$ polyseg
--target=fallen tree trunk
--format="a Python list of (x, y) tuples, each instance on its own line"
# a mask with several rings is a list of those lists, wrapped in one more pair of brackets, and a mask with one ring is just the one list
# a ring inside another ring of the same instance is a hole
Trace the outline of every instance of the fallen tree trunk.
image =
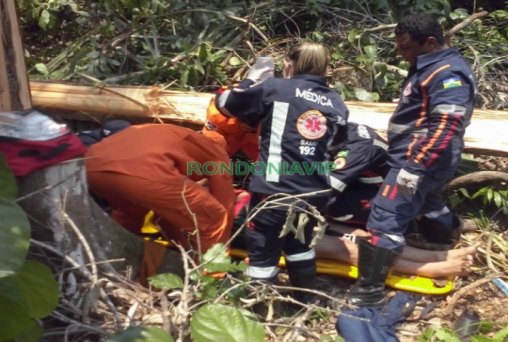
[[(152, 118), (156, 120), (166, 121), (193, 127), (201, 127), (205, 121), (208, 104), (214, 94), (208, 93), (186, 92), (164, 90), (158, 87), (136, 86), (120, 86), (94, 87), (61, 83), (31, 81), (30, 86), (34, 106), (42, 109), (66, 111), (64, 117), (69, 119), (76, 118), (77, 112), (136, 118)], [(508, 140), (504, 137), (508, 129), (508, 111), (501, 111), (475, 109), (471, 124), (466, 130), (465, 143), (465, 151), (470, 153), (508, 157)], [(350, 112), (350, 120), (356, 122), (368, 125), (382, 133), (386, 131), (389, 118), (397, 104), (384, 103), (346, 102)]]
[(490, 185), (502, 189), (506, 189), (508, 182), (508, 173), (504, 172), (496, 171), (479, 171), (466, 174), (453, 179), (447, 185), (445, 191), (447, 192), (451, 192), (460, 188), (466, 187), (465, 188), (473, 186), (477, 187), (481, 187)]

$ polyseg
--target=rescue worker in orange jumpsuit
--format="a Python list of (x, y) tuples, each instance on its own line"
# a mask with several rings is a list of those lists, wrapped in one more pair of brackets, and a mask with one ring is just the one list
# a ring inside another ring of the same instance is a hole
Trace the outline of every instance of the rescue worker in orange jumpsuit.
[[(132, 126), (90, 147), (86, 155), (86, 166), (88, 182), (92, 193), (96, 196), (107, 201), (112, 209), (112, 216), (121, 225), (137, 235), (149, 210), (153, 210), (162, 229), (161, 234), (168, 241), (172, 240), (187, 248), (191, 247), (204, 252), (214, 244), (227, 241), (231, 234), (235, 196), (232, 184), (232, 176), (226, 172), (218, 172), (220, 163), (229, 163), (229, 158), (225, 150), (226, 146), (223, 137), (214, 132), (200, 133), (187, 128), (168, 124), (145, 124)], [(207, 188), (197, 183), (207, 179)]]
[[(215, 104), (215, 98), (212, 98), (207, 109), (207, 116), (203, 131), (214, 131), (222, 135), (226, 141), (227, 145), (227, 151), (230, 157), (232, 157), (238, 152), (242, 152), (250, 161), (256, 161), (259, 154), (259, 140), (256, 128), (251, 127), (241, 122), (236, 117), (227, 117), (218, 110)], [(228, 88), (224, 87), (218, 91), (218, 96)]]

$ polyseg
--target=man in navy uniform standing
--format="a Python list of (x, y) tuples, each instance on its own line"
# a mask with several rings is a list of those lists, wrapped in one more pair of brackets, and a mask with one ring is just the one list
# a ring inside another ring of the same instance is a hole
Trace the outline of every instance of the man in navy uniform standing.
[(446, 44), (441, 26), (430, 14), (415, 14), (403, 18), (395, 28), (395, 42), (399, 55), (410, 63), (408, 76), (403, 85), (401, 97), (397, 108), (391, 117), (388, 129), (388, 149), (390, 170), (373, 202), (367, 225), (372, 237), (370, 241), (364, 240), (360, 242), (359, 278), (346, 295), (349, 303), (360, 306), (380, 306), (385, 302), (384, 282), (393, 263), (404, 247), (405, 241), (403, 235), (407, 229), (408, 223), (421, 214), (427, 237), (438, 243), (445, 243), (458, 235), (458, 218), (452, 214), (442, 198), (443, 187), (455, 174), (464, 145), (463, 136), (472, 116), (476, 91), (476, 81), (470, 66), (463, 58), (457, 49)]

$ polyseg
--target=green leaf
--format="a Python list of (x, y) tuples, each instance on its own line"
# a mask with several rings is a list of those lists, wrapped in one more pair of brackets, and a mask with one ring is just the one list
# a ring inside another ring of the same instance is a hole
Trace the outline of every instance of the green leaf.
[(228, 262), (232, 259), (227, 255), (225, 246), (221, 243), (217, 243), (207, 250), (207, 252), (203, 255), (202, 260), (203, 263), (209, 263), (213, 262), (218, 263), (223, 263)]
[(358, 100), (366, 102), (373, 102), (373, 98), (372, 93), (371, 93), (364, 89), (360, 88), (355, 88), (355, 95)]
[(46, 30), (51, 19), (51, 15), (49, 11), (45, 9), (43, 9), (39, 17), (38, 24), (43, 30)]
[(224, 342), (243, 342), (247, 341), (251, 342), (264, 341), (264, 329), (262, 324), (256, 321), (252, 320), (246, 312), (233, 307), (219, 304), (207, 304), (196, 311), (191, 320), (191, 335), (194, 341), (199, 342), (219, 341)]
[(471, 338), (471, 342), (492, 342), (492, 339), (489, 338), (481, 335), (476, 335), (478, 336), (474, 336)]
[[(18, 301), (11, 298), (12, 296), (7, 297), (4, 291), (5, 287), (0, 285), (1, 290), (0, 293), (0, 309), (0, 341), (4, 341), (10, 339), (23, 332), (31, 323), (31, 319), (26, 306)], [(4, 284), (3, 279), (0, 279)]]
[(135, 327), (131, 327), (123, 331), (112, 336), (105, 341), (107, 342), (173, 342), (174, 340), (171, 335), (159, 328), (154, 327), (140, 326)]
[(160, 289), (172, 289), (183, 288), (184, 284), (182, 278), (177, 275), (170, 273), (166, 273), (162, 274), (159, 274), (148, 278), (149, 283), (153, 286)]
[(24, 210), (13, 202), (0, 198), (0, 278), (14, 274), (20, 267), (24, 264), (29, 245), (30, 231), (30, 226)]
[(242, 64), (242, 63), (241, 59), (235, 56), (234, 56), (230, 58), (229, 59), (228, 61), (229, 65), (234, 66), (238, 66)]
[(37, 320), (32, 320), (30, 324), (28, 326), (24, 328), (22, 332), (14, 337), (11, 341), (12, 342), (37, 342), (41, 341), (41, 338), (44, 332), (43, 328), (42, 327)]
[(507, 340), (508, 340), (508, 326), (499, 331), (492, 337), (492, 341), (495, 342), (503, 342)]
[(354, 43), (357, 38), (361, 36), (360, 35), (357, 30), (352, 29), (348, 34), (347, 40), (351, 43)]
[(35, 66), (35, 69), (40, 73), (46, 76), (49, 75), (49, 72), (45, 64), (41, 63), (37, 63)]
[(377, 49), (375, 45), (367, 45), (369, 46), (365, 46), (363, 49), (368, 56), (372, 58), (376, 57), (377, 55)]
[(222, 272), (243, 271), (247, 268), (246, 264), (242, 262), (237, 264), (238, 263), (233, 263), (231, 257), (228, 256), (225, 249), (224, 244), (216, 244), (203, 255), (202, 262), (206, 264), (204, 269), (208, 272)]
[(198, 54), (198, 58), (202, 61), (208, 61), (209, 51), (209, 50), (206, 44), (205, 43), (201, 43)]
[(435, 332), (435, 337), (443, 341), (450, 342), (460, 342), (460, 340), (455, 333), (446, 329), (436, 329)]
[(16, 180), (12, 172), (2, 155), (0, 155), (0, 198), (4, 197), (3, 198), (12, 200), (16, 198), (17, 194), (17, 185)]
[(466, 198), (470, 198), (471, 197), (467, 189), (463, 188), (459, 188), (458, 191), (460, 194)]
[(497, 208), (501, 208), (503, 204), (503, 199), (500, 193), (496, 191), (495, 191), (493, 195), (494, 195), (494, 203)]
[(26, 301), (28, 310), (31, 317), (35, 319), (46, 317), (57, 307), (59, 295), (58, 286), (54, 276), (49, 267), (37, 261), (27, 260), (23, 266), (13, 278), (14, 278), (15, 283), (22, 293)]

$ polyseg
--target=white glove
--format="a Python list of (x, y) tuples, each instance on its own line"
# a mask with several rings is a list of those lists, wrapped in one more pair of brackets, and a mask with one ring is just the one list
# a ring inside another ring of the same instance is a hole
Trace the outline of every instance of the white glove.
[(409, 172), (404, 169), (401, 169), (398, 174), (397, 177), (396, 181), (398, 186), (401, 193), (405, 193), (411, 195), (415, 195), (420, 180), (420, 176), (418, 175), (413, 174)]
[(259, 57), (256, 62), (251, 68), (247, 74), (246, 78), (251, 80), (255, 82), (262, 82), (269, 78), (274, 77), (274, 63), (271, 57)]

